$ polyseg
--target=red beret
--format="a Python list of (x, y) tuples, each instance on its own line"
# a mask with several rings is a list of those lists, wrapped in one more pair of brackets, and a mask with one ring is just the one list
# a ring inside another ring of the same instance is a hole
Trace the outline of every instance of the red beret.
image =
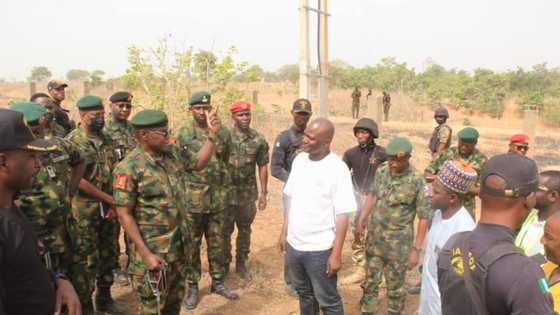
[(248, 102), (244, 101), (240, 101), (234, 103), (229, 106), (229, 109), (231, 113), (235, 113), (243, 111), (250, 110), (251, 108), (251, 104)]
[(510, 143), (527, 143), (529, 142), (529, 138), (527, 135), (523, 134), (515, 134), (517, 135), (513, 135), (510, 139)]

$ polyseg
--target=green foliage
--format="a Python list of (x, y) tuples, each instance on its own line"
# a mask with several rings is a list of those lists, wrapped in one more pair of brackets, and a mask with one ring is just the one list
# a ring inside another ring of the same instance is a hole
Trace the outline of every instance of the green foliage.
[(204, 50), (199, 50), (194, 56), (194, 73), (197, 79), (203, 82), (208, 83), (210, 79), (210, 77), (214, 70), (216, 66), (217, 58), (213, 52)]
[(278, 78), (282, 81), (289, 81), (295, 84), (298, 82), (299, 78), (299, 66), (296, 64), (289, 64), (281, 67), (277, 70), (277, 74)]
[(72, 69), (68, 71), (66, 75), (67, 80), (72, 81), (84, 81), (89, 79), (90, 75), (89, 71), (81, 69)]
[(43, 66), (37, 66), (32, 68), (30, 76), (28, 79), (30, 81), (45, 81), (51, 78), (52, 77), (52, 73), (51, 72), (47, 67)]
[(464, 118), (462, 125), (465, 126), (472, 126), (472, 124), (469, 118)]
[(92, 86), (99, 86), (103, 84), (104, 82), (103, 77), (105, 76), (105, 72), (101, 70), (94, 70), (90, 75), (90, 81)]

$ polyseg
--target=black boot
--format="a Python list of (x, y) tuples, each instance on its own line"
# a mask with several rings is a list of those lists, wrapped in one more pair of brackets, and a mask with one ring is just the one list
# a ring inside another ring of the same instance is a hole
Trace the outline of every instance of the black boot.
[(250, 280), (251, 276), (249, 271), (245, 262), (240, 260), (237, 260), (236, 263), (236, 272), (242, 279), (246, 280)]
[(96, 312), (105, 312), (111, 314), (124, 314), (124, 309), (115, 302), (111, 296), (110, 287), (98, 287), (96, 293), (95, 298)]
[(224, 283), (220, 281), (214, 281), (213, 279), (211, 290), (212, 293), (215, 293), (222, 296), (226, 298), (226, 299), (233, 300), (239, 299), (239, 298), (238, 294), (225, 287)]
[(198, 288), (198, 284), (189, 283), (188, 286), (188, 291), (183, 301), (183, 305), (186, 309), (191, 310), (195, 309), (197, 307), (198, 301), (198, 292), (199, 292)]

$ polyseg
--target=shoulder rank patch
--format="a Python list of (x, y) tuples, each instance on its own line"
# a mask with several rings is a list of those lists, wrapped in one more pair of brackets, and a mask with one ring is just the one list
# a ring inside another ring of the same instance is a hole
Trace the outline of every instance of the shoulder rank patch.
[(127, 186), (127, 184), (128, 176), (125, 174), (120, 174), (122, 175), (118, 175), (115, 181), (114, 186), (115, 189), (120, 189), (125, 190)]

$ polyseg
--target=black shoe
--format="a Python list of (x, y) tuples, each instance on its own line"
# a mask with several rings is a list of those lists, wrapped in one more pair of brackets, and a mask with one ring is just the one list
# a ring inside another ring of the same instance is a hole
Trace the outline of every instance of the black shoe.
[(223, 282), (219, 281), (213, 281), (212, 283), (211, 292), (222, 296), (230, 300), (235, 300), (239, 299), (239, 295), (225, 286)]
[(119, 269), (115, 269), (113, 273), (114, 278), (114, 282), (122, 286), (128, 286), (130, 283), (128, 277), (128, 275)]
[(412, 295), (416, 295), (420, 294), (421, 288), (421, 282), (420, 282), (414, 286), (409, 288), (408, 291), (408, 293)]
[(111, 314), (125, 314), (125, 309), (117, 304), (112, 298), (110, 292), (110, 288), (106, 287), (98, 287), (96, 292), (95, 299), (95, 306), (97, 312), (105, 312)]
[(186, 309), (191, 310), (195, 309), (197, 307), (198, 301), (198, 292), (199, 294), (198, 284), (190, 284), (189, 282), (188, 287), (188, 291), (183, 301), (183, 305)]
[(245, 263), (244, 261), (236, 261), (236, 272), (240, 277), (241, 278), (245, 280), (250, 280), (251, 278), (251, 276), (246, 264)]

